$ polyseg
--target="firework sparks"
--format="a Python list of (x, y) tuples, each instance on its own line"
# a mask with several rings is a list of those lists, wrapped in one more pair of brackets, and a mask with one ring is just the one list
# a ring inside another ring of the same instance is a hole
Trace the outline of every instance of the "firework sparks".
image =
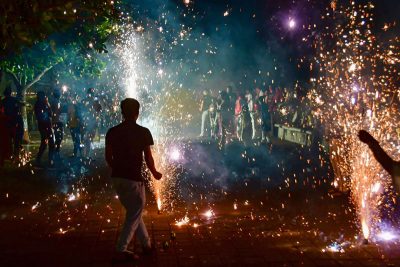
[(190, 221), (187, 215), (181, 219), (176, 221), (175, 224), (176, 226), (180, 227), (186, 225), (188, 225)]
[(342, 190), (351, 189), (351, 195), (359, 216), (362, 233), (365, 239), (371, 238), (376, 232), (383, 200), (382, 193), (389, 187), (387, 174), (374, 159), (368, 147), (358, 141), (357, 134), (360, 129), (365, 129), (378, 139), (386, 151), (397, 159), (399, 158), (398, 139), (395, 132), (398, 124), (398, 112), (393, 110), (392, 103), (399, 91), (395, 84), (393, 77), (397, 71), (390, 62), (398, 60), (398, 38), (393, 39), (384, 44), (379, 44), (377, 39), (371, 31), (373, 21), (372, 16), (374, 6), (372, 4), (358, 5), (354, 3), (348, 6), (335, 6), (335, 9), (342, 11), (327, 14), (326, 18), (333, 20), (341, 20), (347, 23), (336, 23), (334, 43), (329, 41), (331, 31), (321, 40), (317, 59), (320, 66), (320, 72), (324, 74), (317, 81), (316, 99), (323, 100), (314, 102), (321, 112), (320, 118), (326, 124), (330, 141), (331, 159), (335, 175), (335, 186)]

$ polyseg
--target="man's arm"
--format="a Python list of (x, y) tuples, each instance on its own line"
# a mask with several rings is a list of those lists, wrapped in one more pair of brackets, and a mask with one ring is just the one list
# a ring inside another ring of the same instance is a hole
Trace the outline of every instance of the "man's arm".
[(150, 146), (147, 146), (144, 151), (145, 160), (147, 165), (147, 166), (154, 177), (155, 179), (159, 180), (162, 178), (162, 174), (157, 171), (155, 165)]
[(385, 152), (379, 144), (379, 142), (375, 139), (367, 132), (363, 130), (362, 129), (359, 133), (359, 137), (361, 141), (367, 144), (371, 150), (375, 158), (389, 174), (393, 176), (394, 174), (394, 167), (396, 162)]

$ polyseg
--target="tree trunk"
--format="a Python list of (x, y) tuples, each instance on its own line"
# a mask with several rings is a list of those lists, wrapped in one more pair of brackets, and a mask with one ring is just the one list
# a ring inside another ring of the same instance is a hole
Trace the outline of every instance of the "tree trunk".
[[(1, 72), (8, 73), (16, 87), (17, 95), (18, 98), (21, 102), (26, 103), (26, 94), (27, 90), (40, 80), (49, 70), (53, 68), (53, 66), (50, 66), (46, 68), (38, 75), (31, 81), (24, 86), (21, 85), (21, 83), (16, 74), (8, 70), (1, 70)], [(23, 118), (24, 130), (23, 142), (27, 144), (28, 143), (30, 142), (29, 135), (28, 125), (27, 120), (27, 114), (26, 105), (23, 105), (21, 109), (21, 114)]]
[[(45, 68), (42, 72), (31, 81), (21, 88), (20, 93), (20, 98), (23, 103), (26, 103), (26, 91), (36, 83), (41, 80), (41, 79), (49, 70), (53, 68), (53, 66), (48, 66), (50, 67)], [(24, 128), (23, 142), (27, 144), (30, 142), (29, 131), (28, 126), (27, 113), (26, 106), (25, 104), (22, 108), (22, 113)]]

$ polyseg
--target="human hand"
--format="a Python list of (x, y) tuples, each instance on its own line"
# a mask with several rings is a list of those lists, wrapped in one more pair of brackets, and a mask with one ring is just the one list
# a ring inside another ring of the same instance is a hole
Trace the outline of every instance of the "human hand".
[(156, 171), (155, 171), (152, 173), (154, 177), (156, 180), (160, 180), (162, 178), (162, 174), (160, 172)]
[(372, 142), (376, 140), (368, 133), (368, 132), (364, 130), (360, 130), (358, 134), (358, 136), (360, 140), (361, 141), (367, 144), (371, 143)]

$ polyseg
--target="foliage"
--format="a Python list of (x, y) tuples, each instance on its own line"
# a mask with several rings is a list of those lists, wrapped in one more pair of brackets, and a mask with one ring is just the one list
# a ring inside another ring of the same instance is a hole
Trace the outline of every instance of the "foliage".
[[(1, 70), (11, 73), (19, 83), (21, 92), (25, 90), (43, 77), (46, 72), (51, 71), (58, 76), (61, 71), (65, 75), (76, 79), (85, 76), (99, 76), (105, 64), (95, 55), (108, 52), (105, 44), (113, 33), (118, 30), (116, 23), (117, 18), (114, 3), (95, 0), (89, 1), (57, 0), (23, 1), (17, 0), (12, 2), (7, 0), (5, 4), (0, 7), (0, 20), (3, 28), (2, 37), (5, 41), (0, 52), (0, 57), (3, 56), (0, 65)], [(11, 24), (15, 24), (14, 30), (9, 29)]]
[[(25, 47), (31, 47), (39, 42), (49, 38), (53, 33), (65, 32), (73, 28), (74, 37), (85, 38), (84, 33), (97, 37), (104, 38), (104, 34), (107, 29), (102, 28), (102, 24), (117, 16), (113, 1), (95, 0), (86, 1), (76, 0), (3, 0), (0, 6), (0, 24), (2, 28), (0, 32), (1, 45), (0, 54), (0, 58), (20, 52)], [(92, 27), (100, 24), (100, 33), (86, 30), (88, 27)], [(61, 41), (68, 42), (69, 35), (67, 34)], [(99, 44), (94, 47), (100, 50), (105, 48)], [(54, 48), (56, 44), (54, 38), (50, 44)]]

